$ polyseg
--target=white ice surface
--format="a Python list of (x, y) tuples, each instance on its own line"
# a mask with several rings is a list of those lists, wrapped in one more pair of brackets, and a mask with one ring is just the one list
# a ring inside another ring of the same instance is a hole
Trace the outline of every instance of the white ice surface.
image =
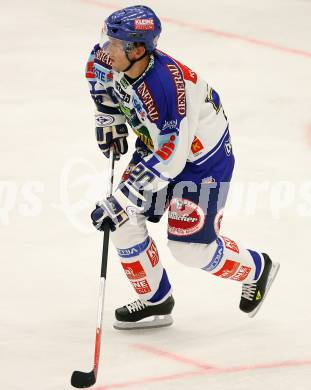
[[(156, 0), (141, 2), (151, 6), (165, 19), (159, 47), (206, 77), (220, 94), (231, 125), (232, 140), (237, 161), (227, 216), (224, 220), (222, 232), (248, 246), (264, 250), (281, 263), (281, 271), (261, 312), (252, 320), (238, 310), (241, 286), (180, 265), (172, 259), (166, 247), (165, 222), (150, 227), (173, 285), (176, 302), (174, 327), (159, 330), (122, 333), (113, 329), (114, 308), (136, 298), (123, 274), (114, 249), (110, 249), (103, 330), (102, 354), (97, 389), (129, 388), (183, 390), (195, 389), (222, 390), (309, 390), (311, 386), (311, 309), (310, 305), (311, 173), (310, 141), (311, 137), (311, 61), (310, 1), (296, 0), (229, 1), (193, 0), (189, 2)], [(135, 4), (129, 1), (107, 2), (96, 1), (1, 0), (0, 102), (1, 100), (0, 185), (0, 262), (0, 388), (4, 390), (70, 390), (70, 376), (73, 369), (90, 370), (92, 365), (101, 251), (101, 235), (90, 226), (89, 211), (102, 194), (107, 163), (97, 149), (93, 127), (93, 107), (84, 77), (85, 62), (106, 17), (114, 7)], [(284, 50), (237, 39), (237, 35), (256, 39), (288, 48)], [(255, 200), (254, 186), (259, 184), (267, 185)], [(202, 32), (205, 27), (234, 35), (224, 35)], [(200, 363), (220, 368), (214, 372), (200, 368)], [(117, 176), (127, 163), (125, 157), (117, 166)], [(167, 352), (164, 356), (150, 348)], [(150, 351), (138, 349), (137, 343)]]

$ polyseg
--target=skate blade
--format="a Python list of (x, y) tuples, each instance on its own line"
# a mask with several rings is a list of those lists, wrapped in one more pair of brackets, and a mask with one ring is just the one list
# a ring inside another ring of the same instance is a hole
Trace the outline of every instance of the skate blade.
[(273, 263), (271, 270), (269, 274), (268, 281), (266, 288), (265, 294), (261, 302), (252, 312), (248, 313), (248, 315), (251, 319), (252, 318), (257, 314), (261, 307), (266, 297), (267, 296), (272, 284), (274, 281), (279, 271), (280, 265), (279, 263)]
[(118, 330), (127, 330), (142, 329), (157, 328), (169, 326), (173, 324), (173, 319), (171, 315), (166, 315), (160, 316), (156, 315), (158, 316), (153, 316), (149, 317), (149, 321), (145, 319), (137, 322), (130, 322), (116, 321), (113, 325), (114, 328)]

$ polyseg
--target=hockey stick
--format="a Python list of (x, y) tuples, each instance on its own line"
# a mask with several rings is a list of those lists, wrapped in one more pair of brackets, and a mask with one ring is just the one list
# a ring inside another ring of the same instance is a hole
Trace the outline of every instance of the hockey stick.
[[(98, 312), (96, 334), (95, 342), (94, 363), (93, 370), (89, 372), (74, 371), (71, 378), (71, 386), (78, 388), (87, 388), (93, 386), (96, 382), (99, 362), (101, 342), (103, 312), (106, 276), (107, 268), (108, 253), (109, 239), (110, 229), (108, 223), (104, 226), (104, 234), (102, 256), (99, 299), (98, 306)], [(110, 196), (112, 193), (113, 181), (114, 157), (114, 153), (113, 149), (110, 149), (109, 164), (109, 180), (107, 188), (107, 196)]]

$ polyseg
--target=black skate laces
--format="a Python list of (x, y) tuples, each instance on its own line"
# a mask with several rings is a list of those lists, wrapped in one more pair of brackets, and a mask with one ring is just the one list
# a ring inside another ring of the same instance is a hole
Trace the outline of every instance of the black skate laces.
[(126, 307), (130, 313), (144, 309), (147, 305), (141, 301), (139, 300), (137, 300), (127, 305), (126, 306)]
[(254, 297), (256, 291), (257, 285), (257, 283), (246, 284), (246, 283), (242, 285), (242, 297), (248, 300), (252, 301)]

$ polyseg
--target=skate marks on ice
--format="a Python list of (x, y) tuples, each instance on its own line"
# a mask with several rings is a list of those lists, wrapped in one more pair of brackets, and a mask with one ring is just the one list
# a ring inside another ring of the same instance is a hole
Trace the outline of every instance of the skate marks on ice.
[(211, 375), (228, 374), (251, 371), (295, 368), (311, 366), (311, 359), (303, 360), (288, 360), (257, 364), (231, 366), (227, 367), (219, 367), (203, 362), (192, 359), (185, 356), (144, 344), (133, 344), (129, 346), (134, 349), (160, 358), (167, 359), (188, 367), (191, 367), (195, 370), (179, 372), (167, 375), (152, 376), (144, 378), (135, 379), (124, 382), (113, 383), (101, 386), (95, 388), (95, 390), (106, 390), (139, 386), (160, 382), (172, 381), (182, 379)]

